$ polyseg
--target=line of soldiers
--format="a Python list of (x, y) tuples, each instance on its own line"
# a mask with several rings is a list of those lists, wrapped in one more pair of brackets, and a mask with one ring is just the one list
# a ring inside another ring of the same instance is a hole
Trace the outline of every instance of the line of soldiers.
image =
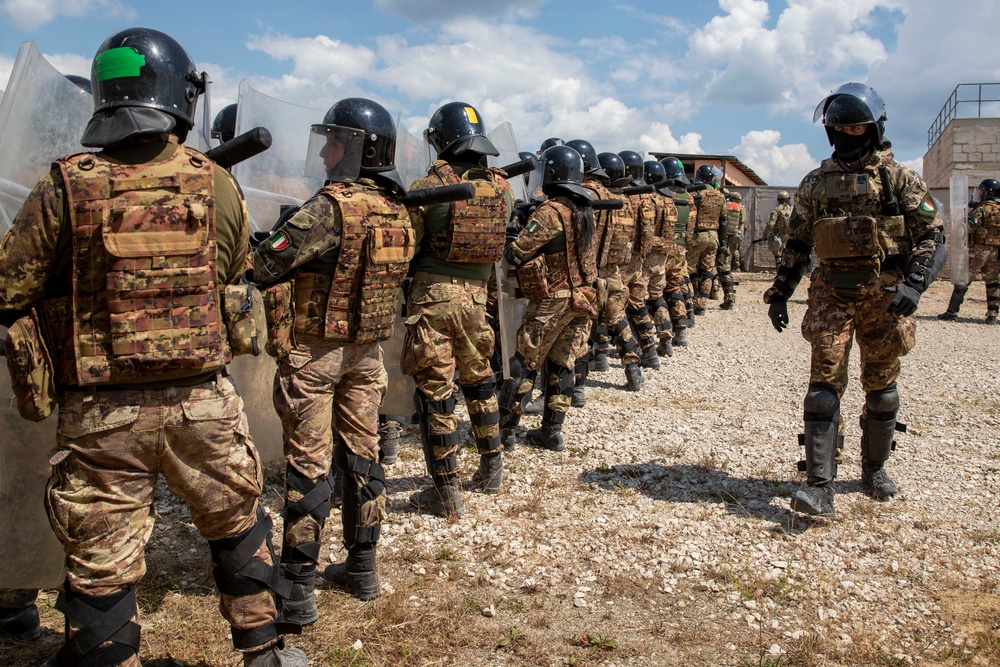
[[(284, 636), (318, 620), (315, 586), (332, 586), (367, 601), (380, 594), (375, 558), (386, 501), (385, 451), (379, 441), (379, 411), (390, 381), (380, 344), (392, 336), (398, 292), (406, 288), (405, 338), (399, 370), (415, 380), (414, 409), (431, 485), (409, 498), (415, 509), (451, 519), (462, 516), (456, 372), (480, 459), (466, 486), (485, 495), (502, 491), (504, 452), (516, 447), (519, 419), (538, 374), (545, 400), (540, 428), (527, 431), (526, 442), (551, 451), (565, 450), (562, 429), (570, 407), (584, 405), (588, 371), (605, 369), (614, 343), (631, 391), (641, 390), (644, 372), (683, 345), (718, 281), (726, 310), (736, 303), (730, 238), (740, 233), (740, 210), (727, 205), (716, 166), (701, 165), (690, 184), (677, 158), (646, 162), (634, 151), (598, 154), (589, 141), (546, 140), (531, 201), (516, 203), (507, 171), (487, 164), (498, 153), (476, 108), (461, 101), (443, 105), (431, 118), (424, 136), (437, 155), (424, 176), (407, 189), (395, 166), (396, 128), (386, 108), (366, 98), (340, 99), (310, 131), (306, 171), (324, 184), (306, 203), (287, 211), (251, 251), (248, 216), (240, 190), (226, 169), (184, 144), (205, 79), (177, 41), (155, 30), (135, 28), (111, 36), (98, 50), (92, 69), (95, 109), (82, 144), (102, 150), (63, 156), (31, 192), (0, 247), (2, 323), (10, 327), (5, 352), (23, 380), (16, 389), (22, 414), (41, 420), (58, 405), (59, 434), (45, 507), (66, 553), (67, 577), (56, 607), (66, 616), (65, 643), (49, 665), (138, 665), (139, 635), (134, 586), (143, 575), (154, 483), (160, 474), (191, 509), (192, 519), (209, 544), (222, 611), (246, 666), (305, 666), (305, 653), (284, 646)], [(883, 470), (896, 428), (898, 357), (912, 347), (916, 301), (940, 269), (941, 223), (920, 179), (893, 160), (883, 136), (884, 105), (871, 88), (850, 84), (819, 105), (836, 157), (808, 176), (799, 190), (775, 284), (765, 295), (773, 325), (780, 331), (788, 324), (785, 302), (803, 276), (813, 247), (820, 258), (803, 331), (813, 344), (813, 371), (805, 406), (807, 483), (792, 497), (792, 509), (813, 514), (832, 513), (834, 465), (850, 338), (857, 330), (867, 402), (862, 416), (863, 484), (873, 497), (890, 497), (896, 488)], [(267, 352), (276, 358), (273, 403), (282, 423), (286, 463), (281, 553), (271, 547), (271, 520), (259, 505), (261, 470), (239, 395), (225, 368), (234, 355), (256, 353), (265, 335)], [(319, 571), (321, 532), (338, 501), (346, 559)], [(527, 300), (511, 349), (496, 351), (495, 323), (505, 296)], [(498, 387), (497, 358), (509, 371)], [(504, 287), (516, 275), (517, 293)]]

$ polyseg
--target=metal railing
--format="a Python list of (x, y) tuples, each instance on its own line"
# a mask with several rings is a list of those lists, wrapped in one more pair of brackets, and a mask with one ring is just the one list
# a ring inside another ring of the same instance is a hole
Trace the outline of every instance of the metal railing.
[(933, 145), (950, 121), (958, 117), (967, 118), (1000, 117), (1000, 83), (963, 83), (956, 86), (934, 121), (928, 130), (928, 149)]

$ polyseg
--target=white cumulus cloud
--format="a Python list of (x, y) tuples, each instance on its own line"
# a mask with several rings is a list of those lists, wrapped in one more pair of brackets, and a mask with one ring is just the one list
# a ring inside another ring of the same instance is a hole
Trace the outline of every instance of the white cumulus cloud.
[(774, 130), (753, 130), (742, 136), (740, 144), (731, 150), (733, 154), (750, 167), (767, 183), (773, 185), (796, 186), (810, 170), (818, 166), (820, 160), (811, 156), (807, 147), (799, 143), (781, 145), (781, 132)]
[(81, 17), (91, 14), (98, 14), (120, 18), (124, 20), (133, 20), (137, 15), (136, 11), (126, 3), (119, 0), (1, 0), (0, 5), (0, 14), (7, 16), (14, 25), (25, 30), (34, 30), (54, 20), (58, 16)]

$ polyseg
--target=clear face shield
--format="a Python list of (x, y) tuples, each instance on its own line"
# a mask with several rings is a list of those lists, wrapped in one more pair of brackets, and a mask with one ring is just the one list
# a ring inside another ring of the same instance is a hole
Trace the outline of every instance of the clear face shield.
[(987, 194), (985, 190), (982, 186), (977, 186), (971, 198), (970, 202), (973, 206), (977, 205), (981, 203), (987, 199)]
[(311, 126), (311, 130), (305, 168), (305, 175), (310, 178), (339, 182), (353, 182), (358, 178), (363, 154), (365, 135), (362, 130), (340, 126), (319, 124)]

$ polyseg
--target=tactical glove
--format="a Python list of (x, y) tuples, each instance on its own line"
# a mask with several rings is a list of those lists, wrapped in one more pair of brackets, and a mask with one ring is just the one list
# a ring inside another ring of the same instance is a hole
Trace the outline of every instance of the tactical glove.
[(768, 315), (775, 329), (780, 333), (788, 326), (789, 320), (786, 301), (783, 300), (779, 301), (774, 301), (769, 304)]
[(890, 314), (906, 317), (912, 315), (917, 309), (922, 292), (914, 286), (904, 282), (896, 287), (896, 294), (890, 303), (887, 309)]

